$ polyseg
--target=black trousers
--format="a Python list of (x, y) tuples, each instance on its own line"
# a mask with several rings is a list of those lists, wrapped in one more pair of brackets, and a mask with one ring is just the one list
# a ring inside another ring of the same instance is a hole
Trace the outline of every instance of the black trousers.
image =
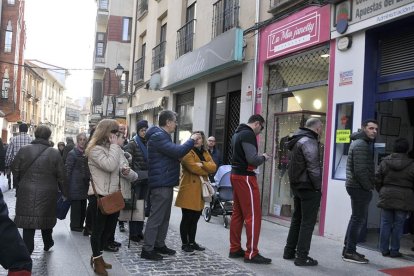
[[(96, 202), (96, 196), (94, 195), (90, 195), (92, 196), (88, 196), (88, 203), (86, 211), (85, 226), (85, 227), (87, 230), (88, 231), (92, 231), (92, 229), (95, 217), (96, 217), (96, 211), (97, 207)], [(91, 201), (95, 202), (93, 203), (95, 204), (91, 204)]]
[(0, 254), (0, 265), (7, 269), (11, 271), (16, 271), (23, 270), (32, 271), (32, 261), (28, 250), (18, 231), (16, 226), (13, 221), (9, 218), (8, 213), (8, 208), (3, 198), (3, 195), (0, 188)]
[[(34, 249), (34, 241), (35, 229), (23, 229), (23, 239), (30, 254), (32, 254), (32, 253)], [(53, 241), (52, 235), (53, 229), (41, 229), (42, 236), (43, 242), (45, 246), (50, 245)]]
[(203, 211), (196, 211), (183, 208), (182, 209), (182, 219), (180, 225), (180, 231), (181, 239), (183, 244), (194, 243), (195, 243), (195, 239), (197, 228), (198, 221), (202, 212)]
[(86, 215), (86, 211), (87, 203), (86, 199), (84, 200), (71, 200), (71, 208), (70, 219), (71, 219), (70, 223), (70, 227), (73, 228), (83, 228), (84, 223)]
[[(90, 239), (93, 255), (95, 257), (102, 255), (103, 248), (107, 246), (108, 241), (117, 224), (117, 219), (119, 215), (119, 212), (109, 215), (105, 215), (101, 213), (100, 209), (96, 207), (96, 212), (95, 217), (93, 221), (91, 238)], [(97, 206), (97, 202), (96, 197), (90, 197), (90, 204)]]
[(296, 252), (298, 258), (305, 258), (308, 256), (310, 248), (313, 231), (316, 223), (318, 211), (320, 206), (321, 192), (312, 190), (292, 190), (294, 197), (294, 210), (285, 248), (285, 253), (292, 254)]

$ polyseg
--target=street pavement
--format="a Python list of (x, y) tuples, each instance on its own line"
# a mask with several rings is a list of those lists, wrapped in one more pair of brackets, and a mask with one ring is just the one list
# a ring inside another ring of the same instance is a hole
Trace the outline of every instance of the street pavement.
[[(362, 265), (344, 262), (341, 258), (342, 242), (318, 236), (313, 237), (310, 256), (318, 260), (319, 265), (315, 267), (298, 267), (294, 265), (293, 261), (283, 260), (282, 255), (288, 231), (287, 227), (263, 220), (259, 245), (259, 249), (262, 255), (272, 258), (272, 264), (268, 265), (245, 264), (242, 259), (228, 259), (229, 237), (229, 230), (223, 227), (223, 217), (212, 217), (210, 222), (205, 222), (201, 216), (199, 221), (196, 241), (207, 248), (204, 252), (186, 253), (181, 250), (181, 244), (179, 234), (179, 226), (181, 218), (181, 210), (173, 206), (171, 216), (169, 232), (166, 242), (167, 246), (177, 250), (177, 255), (170, 257), (166, 257), (163, 261), (157, 262), (145, 260), (140, 258), (142, 243), (131, 242), (131, 246), (128, 250), (128, 232), (120, 233), (117, 228), (115, 239), (123, 244), (117, 253), (104, 252), (104, 259), (113, 265), (113, 269), (108, 270), (109, 275), (267, 275), (368, 275), (386, 275), (378, 270), (393, 268), (414, 266), (414, 262), (404, 258), (395, 259), (383, 257), (379, 252), (362, 248), (359, 249), (360, 253), (365, 254), (371, 263)], [(84, 236), (80, 233), (70, 231), (69, 213), (65, 221), (58, 220), (53, 233), (55, 244), (49, 252), (44, 252), (40, 231), (36, 231), (35, 240), (35, 249), (32, 255), (33, 261), (33, 275), (67, 276), (84, 275), (95, 275), (89, 263), (91, 252), (89, 238)], [(4, 197), (9, 207), (10, 216), (14, 218), (15, 194), (14, 190), (7, 191), (7, 184), (0, 176), (0, 186), (4, 193)], [(7, 275), (6, 271), (0, 267), (0, 275)], [(245, 234), (241, 244), (245, 245)]]

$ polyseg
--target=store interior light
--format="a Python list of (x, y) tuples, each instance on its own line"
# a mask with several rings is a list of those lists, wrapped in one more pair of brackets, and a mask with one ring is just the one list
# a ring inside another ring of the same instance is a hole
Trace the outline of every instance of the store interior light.
[(313, 107), (316, 109), (321, 109), (322, 105), (322, 104), (321, 100), (317, 99), (316, 98), (313, 102)]
[(295, 98), (299, 105), (300, 103), (301, 105), (301, 98), (299, 96), (295, 96)]
[(320, 55), (320, 57), (324, 58), (328, 58), (330, 55), (328, 53)]

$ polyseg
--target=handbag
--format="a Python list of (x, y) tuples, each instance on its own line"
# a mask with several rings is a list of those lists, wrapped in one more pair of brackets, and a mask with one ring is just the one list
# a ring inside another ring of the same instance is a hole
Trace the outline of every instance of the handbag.
[(209, 181), (204, 179), (202, 176), (199, 176), (201, 181), (201, 194), (202, 198), (205, 202), (210, 203), (212, 200), (212, 196), (213, 196), (215, 192), (214, 189)]
[(57, 219), (62, 220), (64, 220), (70, 208), (71, 204), (70, 200), (64, 200), (63, 195), (61, 192), (58, 192), (57, 207), (56, 215)]
[(123, 209), (126, 210), (135, 210), (136, 208), (136, 204), (132, 204), (134, 203), (132, 202), (135, 201), (135, 203), (136, 203), (137, 200), (132, 200), (134, 199), (128, 198), (124, 198), (125, 206)]
[(97, 205), (103, 215), (110, 215), (120, 211), (121, 210), (125, 207), (125, 204), (124, 199), (120, 190), (120, 183), (118, 183), (119, 189), (119, 190), (113, 193), (101, 197), (97, 194), (94, 181), (93, 180), (92, 175), (91, 177), (92, 187), (95, 195), (97, 198)]

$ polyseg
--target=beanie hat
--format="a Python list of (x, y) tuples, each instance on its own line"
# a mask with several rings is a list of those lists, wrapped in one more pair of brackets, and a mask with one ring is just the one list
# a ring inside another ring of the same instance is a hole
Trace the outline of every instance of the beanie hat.
[(137, 133), (141, 128), (148, 128), (148, 121), (146, 120), (139, 120), (141, 121), (137, 122), (136, 129)]
[(25, 123), (23, 123), (19, 125), (19, 132), (26, 133), (28, 132), (28, 125)]

